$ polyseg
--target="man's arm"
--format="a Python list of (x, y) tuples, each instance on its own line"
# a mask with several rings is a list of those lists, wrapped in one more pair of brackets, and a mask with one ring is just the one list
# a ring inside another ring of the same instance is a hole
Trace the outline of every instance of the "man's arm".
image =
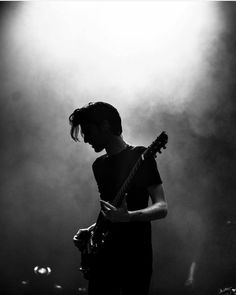
[(146, 208), (138, 210), (132, 211), (128, 211), (127, 206), (125, 199), (124, 200), (121, 207), (117, 208), (107, 202), (101, 200), (102, 206), (102, 212), (105, 217), (106, 218), (113, 222), (122, 222), (145, 221), (150, 221), (158, 219), (163, 218), (167, 215), (167, 203), (165, 200), (165, 196), (163, 188), (161, 184), (153, 185), (147, 188), (152, 200), (152, 204)]
[(168, 209), (166, 199), (165, 201), (165, 196), (164, 192), (163, 187), (160, 183), (159, 185), (153, 185), (147, 188), (150, 195), (152, 201), (152, 205), (151, 205), (146, 208), (134, 211), (128, 211), (130, 217), (130, 221), (150, 221), (158, 219), (164, 218), (167, 214)]
[(188, 276), (186, 281), (185, 284), (186, 288), (188, 286), (193, 286), (194, 282), (194, 280), (196, 269), (196, 263), (197, 262), (193, 261), (190, 266)]

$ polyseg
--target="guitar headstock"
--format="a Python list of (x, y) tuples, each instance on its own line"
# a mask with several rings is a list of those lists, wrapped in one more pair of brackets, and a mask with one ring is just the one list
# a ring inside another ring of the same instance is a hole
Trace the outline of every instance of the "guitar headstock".
[(166, 145), (168, 141), (168, 136), (164, 130), (152, 143), (146, 150), (143, 155), (144, 157), (145, 158), (153, 156), (154, 158), (156, 155), (156, 153), (162, 153), (161, 149), (166, 149)]

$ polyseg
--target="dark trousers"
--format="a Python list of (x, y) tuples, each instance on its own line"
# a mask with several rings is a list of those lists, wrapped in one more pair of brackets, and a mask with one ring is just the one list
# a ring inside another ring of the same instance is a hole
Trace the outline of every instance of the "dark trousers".
[(88, 289), (88, 294), (91, 295), (133, 295), (148, 295), (151, 277), (151, 271), (145, 271), (145, 269), (141, 269), (137, 268), (136, 270), (132, 269), (133, 273), (129, 273), (125, 268), (120, 274), (115, 271), (110, 270), (110, 273), (101, 271), (95, 275), (89, 280)]
[(152, 252), (150, 247), (147, 247), (144, 252), (137, 249), (132, 249), (132, 251), (122, 250), (124, 251), (111, 251), (102, 255), (97, 260), (92, 271), (88, 286), (88, 295), (148, 295), (152, 272)]

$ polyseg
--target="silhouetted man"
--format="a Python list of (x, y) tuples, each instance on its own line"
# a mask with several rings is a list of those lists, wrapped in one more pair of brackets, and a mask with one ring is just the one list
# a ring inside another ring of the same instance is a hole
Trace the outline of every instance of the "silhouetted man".
[[(126, 196), (119, 207), (115, 206), (111, 204), (114, 197), (119, 190), (134, 164), (146, 148), (142, 146), (133, 146), (126, 143), (122, 136), (122, 126), (120, 116), (116, 108), (109, 104), (104, 102), (95, 102), (77, 109), (70, 115), (69, 119), (71, 126), (71, 136), (77, 142), (80, 132), (85, 142), (91, 145), (96, 153), (103, 151), (105, 148), (106, 153), (96, 159), (92, 166), (94, 174), (100, 194), (101, 202), (101, 213), (106, 220), (110, 221), (110, 235), (101, 251), (96, 256), (91, 267), (90, 272), (88, 288), (89, 295), (101, 294), (106, 295), (148, 295), (152, 269), (151, 221), (162, 218), (167, 215), (167, 204), (165, 200), (164, 193), (161, 180), (154, 157), (151, 157), (142, 163), (134, 178)], [(85, 247), (85, 236), (94, 228), (95, 224), (86, 229), (80, 229), (74, 238), (74, 241), (81, 250)], [(148, 204), (150, 196), (152, 204)]]

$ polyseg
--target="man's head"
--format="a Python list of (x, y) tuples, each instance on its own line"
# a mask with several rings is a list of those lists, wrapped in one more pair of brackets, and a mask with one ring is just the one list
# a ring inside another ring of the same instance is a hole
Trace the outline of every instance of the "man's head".
[(120, 136), (122, 132), (121, 118), (116, 108), (109, 104), (104, 102), (96, 102), (94, 103), (90, 103), (86, 105), (81, 108), (77, 109), (70, 115), (69, 120), (71, 127), (71, 136), (75, 141), (79, 141), (78, 137), (80, 132), (85, 142), (91, 144), (96, 152), (99, 152), (104, 149), (106, 142), (110, 136)]

